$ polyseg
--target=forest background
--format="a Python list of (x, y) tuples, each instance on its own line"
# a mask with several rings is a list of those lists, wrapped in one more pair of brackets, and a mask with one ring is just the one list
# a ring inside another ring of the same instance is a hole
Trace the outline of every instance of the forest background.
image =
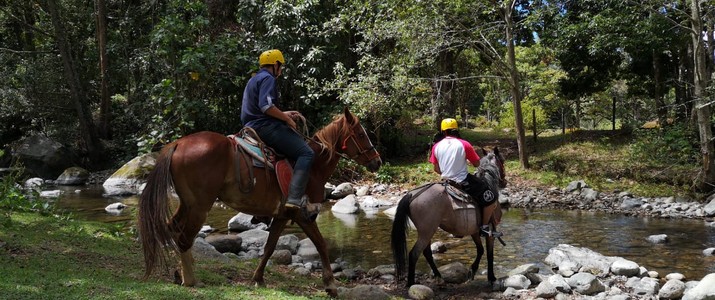
[[(715, 1), (589, 0), (582, 1), (462, 0), (406, 1), (398, 0), (288, 1), (178, 0), (156, 1), (126, 0), (0, 0), (0, 167), (10, 163), (11, 144), (24, 137), (37, 133), (67, 144), (79, 154), (79, 164), (93, 171), (111, 168), (187, 134), (205, 129), (231, 135), (242, 128), (239, 116), (243, 86), (258, 68), (257, 57), (264, 50), (278, 48), (286, 54), (287, 68), (279, 81), (283, 108), (300, 111), (308, 118), (311, 132), (325, 124), (346, 105), (361, 118), (386, 161), (418, 156), (421, 161), (441, 118), (456, 116), (463, 128), (476, 128), (510, 136), (516, 143), (520, 168), (564, 172), (566, 158), (542, 157), (530, 163), (529, 156), (553, 142), (548, 136), (608, 130), (628, 145), (626, 160), (653, 163), (654, 168), (672, 170), (650, 178), (702, 192), (712, 191), (715, 180), (715, 151), (712, 140), (712, 75), (714, 65)], [(640, 172), (623, 168), (613, 178), (644, 175)], [(389, 167), (381, 175), (388, 180), (398, 175)], [(540, 145), (526, 135), (545, 136)]]

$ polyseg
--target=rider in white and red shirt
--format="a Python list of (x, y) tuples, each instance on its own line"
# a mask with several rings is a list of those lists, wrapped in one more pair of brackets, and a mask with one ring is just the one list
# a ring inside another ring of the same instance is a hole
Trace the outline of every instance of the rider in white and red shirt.
[[(478, 181), (474, 175), (468, 172), (468, 162), (477, 168), (479, 165), (480, 158), (471, 144), (467, 141), (460, 138), (456, 119), (448, 118), (441, 121), (441, 135), (445, 137), (436, 142), (432, 147), (429, 162), (433, 164), (435, 172), (441, 175), (442, 180), (451, 180), (461, 185), (464, 191), (471, 195), (480, 208), (483, 220), (489, 220), (495, 207), (490, 204), (479, 201), (481, 196), (479, 193), (483, 188), (479, 186)], [(485, 221), (480, 221), (480, 234), (485, 235), (489, 235), (489, 225)]]

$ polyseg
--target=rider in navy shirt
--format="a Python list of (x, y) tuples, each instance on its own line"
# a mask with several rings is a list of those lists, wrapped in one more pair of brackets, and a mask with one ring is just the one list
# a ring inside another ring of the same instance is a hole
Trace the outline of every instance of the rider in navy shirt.
[(304, 197), (314, 156), (314, 152), (303, 138), (296, 130), (296, 124), (292, 117), (301, 115), (296, 111), (281, 111), (278, 107), (280, 102), (275, 79), (282, 74), (282, 70), (285, 60), (281, 51), (274, 49), (263, 52), (259, 57), (260, 71), (249, 80), (244, 91), (241, 110), (241, 119), (244, 125), (254, 129), (264, 143), (295, 162), (286, 204), (287, 208), (300, 208), (306, 216)]

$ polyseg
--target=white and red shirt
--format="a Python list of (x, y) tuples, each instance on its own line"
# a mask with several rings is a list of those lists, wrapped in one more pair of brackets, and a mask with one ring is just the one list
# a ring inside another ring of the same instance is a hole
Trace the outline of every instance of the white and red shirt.
[(473, 147), (470, 143), (462, 139), (450, 136), (448, 136), (432, 146), (429, 162), (433, 164), (438, 164), (441, 174), (441, 178), (461, 182), (466, 179), (468, 172), (468, 168), (467, 161), (471, 162), (474, 166), (478, 165), (480, 159)]

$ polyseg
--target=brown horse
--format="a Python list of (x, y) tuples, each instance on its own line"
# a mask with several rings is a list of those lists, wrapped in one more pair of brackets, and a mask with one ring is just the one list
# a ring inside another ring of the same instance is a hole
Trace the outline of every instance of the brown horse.
[[(406, 237), (409, 226), (408, 217), (412, 222), (418, 233), (418, 239), (409, 253), (409, 265), (407, 283), (408, 287), (415, 283), (415, 266), (420, 254), (423, 254), (435, 277), (442, 278), (435, 264), (430, 247), (432, 237), (439, 228), (456, 236), (471, 236), (477, 248), (477, 256), (471, 267), (470, 279), (476, 274), (479, 263), (484, 251), (477, 222), (481, 222), (481, 214), (477, 206), (454, 200), (448, 193), (444, 184), (438, 183), (430, 183), (417, 188), (407, 193), (400, 201), (398, 205), (391, 233), (391, 244), (395, 261), (396, 276), (399, 281), (404, 271), (407, 253)], [(503, 164), (504, 160), (497, 147), (481, 159), (477, 174), (485, 183), (496, 197), (492, 205), (497, 205), (489, 223), (492, 231), (496, 232), (496, 226), (501, 218), (501, 210), (498, 206), (499, 189), (505, 187), (506, 183)], [(488, 279), (492, 284), (496, 279), (493, 270), (493, 253), (495, 236), (486, 237), (488, 268)]]
[[(276, 246), (279, 237), (290, 219), (298, 224), (315, 245), (320, 255), (323, 267), (322, 278), (327, 292), (333, 296), (337, 294), (326, 243), (314, 221), (306, 218), (296, 209), (284, 209), (281, 203), (282, 195), (274, 171), (253, 167), (251, 160), (237, 152), (236, 147), (228, 137), (215, 132), (199, 132), (179, 139), (165, 146), (162, 150), (154, 170), (150, 174), (139, 204), (138, 222), (145, 260), (145, 279), (150, 275), (156, 267), (167, 266), (167, 257), (172, 249), (180, 255), (182, 286), (193, 286), (197, 283), (193, 268), (192, 246), (196, 237), (216, 199), (239, 211), (256, 216), (274, 217), (264, 249), (264, 254), (252, 278), (259, 286), (264, 284), (264, 269)], [(373, 171), (378, 170), (382, 163), (380, 156), (374, 147), (359, 120), (345, 108), (344, 113), (316, 133), (308, 143), (316, 153), (306, 192), (311, 204), (322, 203), (324, 199), (324, 185), (335, 169), (341, 156), (346, 156)], [(173, 186), (179, 199), (179, 206), (171, 217), (168, 191)]]

